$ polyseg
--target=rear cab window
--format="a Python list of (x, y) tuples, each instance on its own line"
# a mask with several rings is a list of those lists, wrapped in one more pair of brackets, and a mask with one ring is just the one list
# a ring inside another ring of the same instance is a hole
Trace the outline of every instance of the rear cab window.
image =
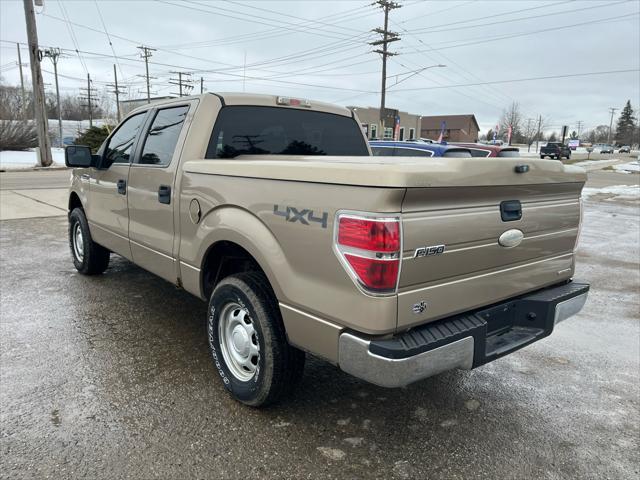
[(241, 106), (227, 106), (222, 108), (216, 121), (205, 158), (233, 158), (240, 155), (322, 155), (345, 156), (370, 156), (360, 125), (351, 117), (311, 110), (302, 110), (283, 107)]

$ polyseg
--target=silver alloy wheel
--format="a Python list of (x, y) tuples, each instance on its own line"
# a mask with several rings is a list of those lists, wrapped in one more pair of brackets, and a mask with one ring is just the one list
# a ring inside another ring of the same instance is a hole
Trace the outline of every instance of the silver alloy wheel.
[(73, 233), (72, 237), (73, 241), (73, 246), (74, 254), (79, 262), (82, 262), (84, 257), (84, 247), (83, 236), (81, 226), (79, 222), (76, 222), (73, 228)]
[(220, 316), (218, 330), (221, 352), (226, 364), (233, 375), (240, 381), (247, 381), (251, 379), (257, 370), (259, 358), (259, 344), (257, 335), (252, 319), (247, 310), (236, 303), (231, 302), (223, 308)]

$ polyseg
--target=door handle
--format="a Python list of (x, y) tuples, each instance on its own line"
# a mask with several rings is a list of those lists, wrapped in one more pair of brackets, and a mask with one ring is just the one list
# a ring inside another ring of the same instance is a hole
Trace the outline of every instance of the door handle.
[(161, 203), (166, 204), (170, 204), (171, 198), (171, 187), (167, 185), (160, 185), (158, 191), (158, 201)]
[(117, 181), (117, 191), (119, 194), (126, 195), (126, 180), (122, 179), (121, 179)]

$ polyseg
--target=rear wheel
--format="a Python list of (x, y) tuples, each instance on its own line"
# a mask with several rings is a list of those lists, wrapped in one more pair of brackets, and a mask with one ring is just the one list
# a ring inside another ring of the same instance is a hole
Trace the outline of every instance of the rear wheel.
[(92, 239), (87, 220), (83, 210), (80, 208), (75, 208), (69, 216), (69, 241), (73, 262), (76, 269), (83, 274), (90, 275), (101, 274), (107, 269), (110, 258), (110, 251), (95, 242)]
[(264, 275), (254, 272), (246, 272), (227, 277), (218, 284), (211, 295), (207, 325), (208, 340), (214, 363), (225, 387), (235, 399), (250, 406), (259, 407), (274, 403), (291, 393), (302, 376), (305, 359), (305, 353), (288, 344), (277, 301)]

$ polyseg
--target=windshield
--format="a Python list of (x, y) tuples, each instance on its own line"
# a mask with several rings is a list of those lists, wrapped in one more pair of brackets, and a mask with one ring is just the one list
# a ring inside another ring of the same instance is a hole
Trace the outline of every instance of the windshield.
[(228, 106), (221, 109), (212, 134), (207, 151), (206, 158), (231, 158), (241, 155), (309, 155), (361, 156), (369, 156), (369, 152), (359, 125), (353, 118), (329, 113), (278, 107), (240, 106)]

